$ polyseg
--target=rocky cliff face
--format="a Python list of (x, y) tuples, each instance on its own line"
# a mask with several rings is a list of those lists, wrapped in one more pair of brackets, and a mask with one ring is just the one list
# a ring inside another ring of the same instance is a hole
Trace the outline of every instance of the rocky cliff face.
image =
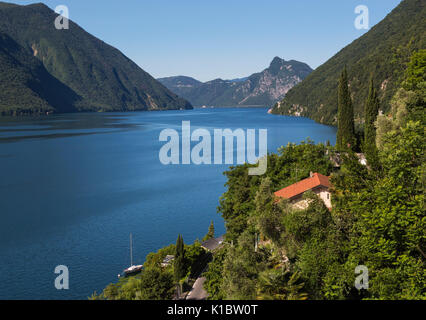
[(308, 76), (313, 71), (307, 64), (293, 60), (288, 61), (275, 57), (268, 68), (262, 71), (245, 78), (233, 80), (226, 80), (218, 79), (203, 83), (188, 77), (173, 77), (157, 79), (172, 91), (188, 100), (195, 106), (245, 106), (254, 105), (271, 106), (275, 103), (283, 98), (289, 90)]

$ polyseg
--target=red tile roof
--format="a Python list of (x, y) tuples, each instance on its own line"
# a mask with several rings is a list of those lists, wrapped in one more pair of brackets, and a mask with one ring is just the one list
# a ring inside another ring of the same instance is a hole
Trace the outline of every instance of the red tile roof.
[(312, 176), (308, 178), (291, 185), (276, 192), (274, 194), (278, 197), (290, 199), (316, 187), (323, 186), (329, 188), (331, 185), (329, 181), (329, 177), (323, 175), (315, 172)]

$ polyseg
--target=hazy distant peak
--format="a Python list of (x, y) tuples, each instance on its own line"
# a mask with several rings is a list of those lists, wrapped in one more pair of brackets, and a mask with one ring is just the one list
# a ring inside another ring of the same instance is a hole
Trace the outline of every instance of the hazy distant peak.
[(229, 80), (224, 80), (219, 78), (203, 83), (199, 82), (195, 83), (188, 81), (187, 77), (173, 77), (158, 79), (164, 85), (172, 91), (181, 96), (186, 98), (193, 104), (197, 106), (207, 105), (214, 106), (262, 105), (268, 106), (283, 98), (288, 91), (295, 85), (307, 77), (312, 70), (307, 64), (296, 61), (286, 61), (277, 56), (272, 61), (269, 67), (261, 72), (252, 74), (248, 77)]

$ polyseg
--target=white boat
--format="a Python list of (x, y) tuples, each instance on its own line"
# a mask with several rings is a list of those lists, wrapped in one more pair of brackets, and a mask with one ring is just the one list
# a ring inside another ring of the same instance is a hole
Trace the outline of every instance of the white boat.
[[(130, 259), (131, 263), (129, 268), (124, 269), (123, 272), (124, 276), (129, 276), (134, 275), (138, 273), (143, 269), (143, 265), (133, 265), (132, 248), (132, 234), (130, 234)], [(121, 277), (120, 273), (117, 277)]]
[(128, 268), (123, 271), (126, 276), (133, 275), (139, 273), (143, 269), (143, 265), (132, 265), (132, 266)]

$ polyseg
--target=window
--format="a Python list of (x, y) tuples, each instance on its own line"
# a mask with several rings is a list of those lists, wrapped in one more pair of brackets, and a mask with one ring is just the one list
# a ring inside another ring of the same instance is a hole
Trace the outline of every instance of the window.
[(327, 193), (327, 199), (330, 199), (330, 195), (331, 194)]

